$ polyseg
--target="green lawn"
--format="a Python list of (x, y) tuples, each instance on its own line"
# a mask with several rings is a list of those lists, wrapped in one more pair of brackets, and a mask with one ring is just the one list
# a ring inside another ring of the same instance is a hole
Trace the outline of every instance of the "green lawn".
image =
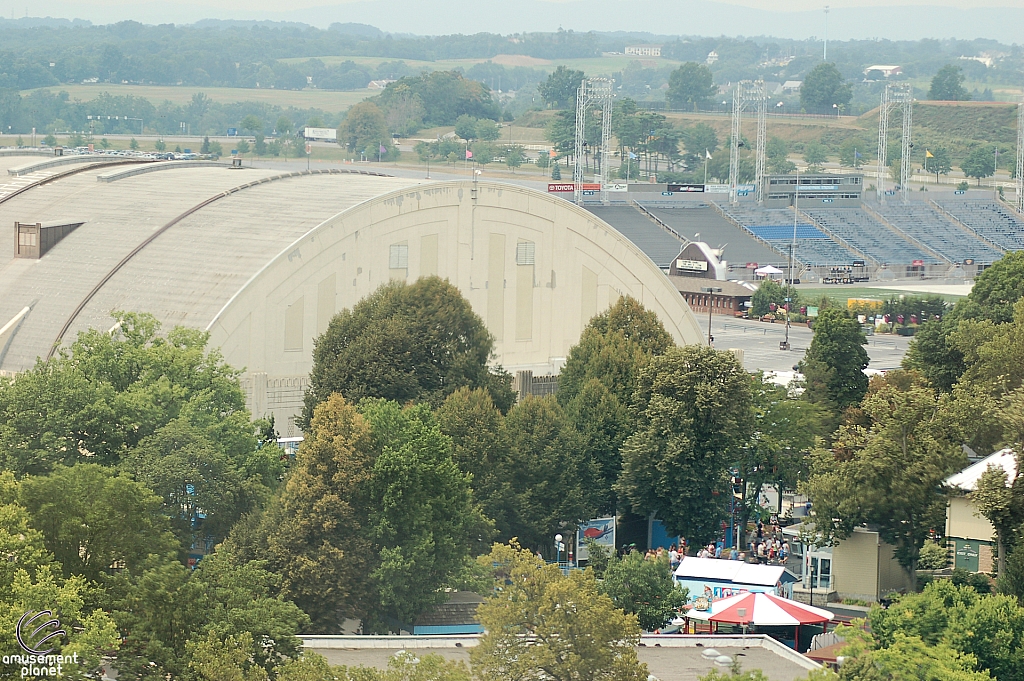
[(168, 100), (176, 104), (184, 104), (189, 102), (193, 94), (201, 91), (213, 100), (222, 103), (245, 101), (257, 101), (284, 107), (293, 106), (297, 108), (317, 108), (327, 111), (336, 112), (346, 110), (354, 104), (378, 92), (370, 90), (343, 91), (305, 90), (300, 91), (214, 87), (131, 85), (100, 83), (66, 85), (44, 88), (54, 92), (67, 91), (73, 100), (90, 101), (105, 92), (117, 96), (129, 95), (146, 98), (155, 104)]
[(817, 300), (823, 296), (827, 296), (835, 301), (845, 304), (846, 300), (850, 298), (875, 299), (884, 301), (894, 296), (923, 297), (938, 295), (949, 302), (954, 302), (965, 296), (953, 294), (941, 294), (921, 293), (877, 287), (864, 287), (839, 285), (815, 287), (798, 285), (797, 289), (800, 299), (805, 302)]

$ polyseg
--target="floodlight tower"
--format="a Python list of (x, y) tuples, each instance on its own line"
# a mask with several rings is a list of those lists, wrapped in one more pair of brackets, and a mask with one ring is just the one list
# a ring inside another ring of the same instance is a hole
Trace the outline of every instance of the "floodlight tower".
[(888, 83), (882, 93), (879, 111), (878, 146), (876, 178), (877, 196), (880, 203), (885, 203), (885, 181), (888, 164), (887, 151), (889, 117), (890, 113), (898, 104), (901, 108), (902, 118), (900, 187), (903, 203), (908, 200), (908, 185), (910, 177), (911, 165), (910, 152), (912, 148), (912, 113), (913, 95), (912, 86), (906, 84)]
[(577, 205), (582, 205), (583, 198), (584, 169), (582, 164), (585, 143), (587, 111), (598, 103), (602, 110), (602, 135), (600, 151), (601, 185), (601, 198), (603, 203), (608, 203), (606, 186), (608, 174), (609, 148), (611, 129), (612, 97), (612, 80), (604, 78), (589, 78), (582, 81), (577, 93), (575, 129), (575, 166), (573, 175), (574, 187), (574, 200)]
[(1016, 207), (1019, 212), (1024, 213), (1024, 97), (1018, 105), (1017, 153), (1016, 166)]
[(766, 123), (767, 113), (767, 91), (763, 80), (756, 81), (740, 81), (734, 91), (730, 153), (730, 164), (729, 187), (730, 203), (738, 203), (738, 169), (742, 114), (749, 105), (756, 106), (757, 124), (755, 159), (755, 193), (758, 203), (762, 201), (762, 184), (765, 166)]

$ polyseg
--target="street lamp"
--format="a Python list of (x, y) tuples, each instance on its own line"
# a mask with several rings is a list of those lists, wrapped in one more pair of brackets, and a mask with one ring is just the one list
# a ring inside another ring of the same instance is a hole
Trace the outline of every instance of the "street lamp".
[(712, 297), (710, 294), (718, 293), (722, 293), (722, 288), (716, 287), (702, 287), (701, 292), (709, 294), (707, 300), (709, 320), (708, 329), (708, 342), (710, 348), (713, 344), (712, 327)]
[(556, 564), (560, 566), (561, 564), (561, 553), (564, 547), (563, 540), (563, 536), (559, 533), (554, 536), (557, 554), (556, 555)]

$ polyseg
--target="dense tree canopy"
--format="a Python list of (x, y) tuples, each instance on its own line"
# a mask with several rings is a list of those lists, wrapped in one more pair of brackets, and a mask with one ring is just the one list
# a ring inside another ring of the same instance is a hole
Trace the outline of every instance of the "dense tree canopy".
[(866, 392), (869, 380), (863, 371), (870, 361), (864, 346), (867, 341), (858, 321), (840, 309), (830, 308), (821, 311), (815, 322), (812, 342), (799, 366), (805, 377), (806, 385), (805, 395), (808, 400), (825, 405), (837, 412), (859, 402)]
[(573, 107), (576, 101), (577, 93), (585, 76), (583, 71), (569, 69), (563, 65), (559, 65), (548, 77), (545, 81), (538, 85), (538, 92), (543, 100), (552, 107), (558, 109), (564, 109)]
[(436, 277), (428, 277), (411, 284), (396, 282), (383, 285), (370, 296), (336, 315), (323, 335), (316, 339), (312, 371), (302, 419), (303, 426), (308, 428), (315, 406), (337, 391), (355, 403), (366, 397), (379, 397), (403, 403), (412, 400), (427, 402), (435, 406), (460, 387), (487, 388), (498, 406), (506, 410), (511, 404), (512, 396), (508, 374), (491, 372), (487, 365), (493, 349), (493, 340), (481, 320), (453, 285)]
[(496, 575), (499, 587), (478, 610), (478, 616), (486, 632), (471, 652), (475, 675), (485, 681), (501, 681), (512, 678), (541, 678), (553, 681), (642, 681), (647, 678), (647, 667), (638, 661), (635, 646), (639, 641), (640, 630), (635, 616), (618, 609), (609, 597), (600, 592), (593, 572), (575, 570), (564, 576), (555, 565), (546, 565), (531, 553), (514, 545), (496, 545), (490, 554), (480, 558), (482, 563)]
[(752, 427), (751, 380), (733, 354), (698, 345), (672, 349), (654, 359), (641, 371), (633, 404), (639, 422), (636, 432), (629, 436), (622, 448), (623, 469), (616, 489), (631, 505), (634, 512), (641, 515), (656, 513), (671, 533), (683, 535), (696, 546), (716, 537), (727, 501), (728, 467), (748, 438)]
[(852, 97), (852, 90), (834, 63), (823, 62), (814, 67), (805, 77), (800, 90), (801, 105), (810, 113), (836, 113), (836, 107), (843, 108), (849, 103)]
[(692, 62), (685, 62), (669, 76), (666, 100), (670, 108), (679, 109), (695, 110), (717, 94), (717, 87), (714, 83), (711, 70), (705, 65)]
[(959, 101), (971, 99), (970, 93), (962, 86), (965, 79), (962, 69), (952, 64), (947, 64), (941, 68), (931, 81), (928, 98), (933, 100), (950, 101)]

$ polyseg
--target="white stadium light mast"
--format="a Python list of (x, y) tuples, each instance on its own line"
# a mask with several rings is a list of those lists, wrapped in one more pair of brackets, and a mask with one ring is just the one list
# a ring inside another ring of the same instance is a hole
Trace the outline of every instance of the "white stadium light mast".
[(575, 165), (573, 174), (574, 190), (574, 201), (578, 206), (583, 204), (584, 167), (583, 162), (585, 148), (586, 120), (587, 110), (599, 103), (602, 111), (602, 134), (600, 151), (600, 172), (601, 198), (603, 203), (608, 204), (606, 184), (607, 186), (613, 93), (612, 86), (613, 81), (605, 78), (589, 78), (582, 81), (577, 93), (575, 131)]
[(757, 123), (755, 158), (755, 195), (759, 204), (763, 199), (763, 191), (762, 187), (765, 165), (766, 124), (767, 112), (767, 90), (763, 80), (756, 81), (742, 81), (738, 83), (734, 92), (730, 146), (730, 160), (729, 191), (730, 203), (735, 204), (738, 200), (738, 171), (742, 116), (748, 105), (756, 105)]
[(896, 105), (900, 105), (902, 113), (900, 188), (902, 200), (907, 202), (911, 167), (910, 153), (912, 148), (912, 113), (913, 95), (912, 86), (906, 84), (888, 83), (882, 92), (879, 112), (878, 147), (876, 173), (876, 196), (880, 203), (885, 203), (885, 183), (888, 166), (887, 146), (888, 138), (889, 115)]

